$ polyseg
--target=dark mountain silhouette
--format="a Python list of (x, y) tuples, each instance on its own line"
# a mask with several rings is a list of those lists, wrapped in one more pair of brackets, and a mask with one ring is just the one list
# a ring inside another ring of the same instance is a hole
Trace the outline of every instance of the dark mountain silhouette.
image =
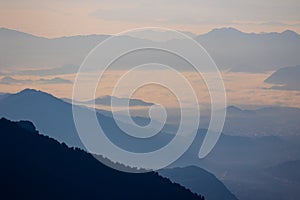
[(151, 172), (140, 174), (134, 174), (117, 171), (102, 164), (91, 155), (79, 149), (70, 148), (46, 136), (39, 135), (32, 123), (27, 121), (12, 122), (3, 118), (0, 121), (1, 138), (0, 143), (0, 151), (1, 159), (0, 172), (1, 176), (0, 183), (1, 191), (0, 198), (3, 199), (200, 199), (204, 199), (203, 197), (192, 193), (177, 184), (172, 184), (168, 179), (160, 177), (157, 173)]
[[(0, 102), (0, 116), (7, 117), (16, 120), (26, 119), (34, 122), (38, 129), (42, 130), (41, 133), (54, 138), (61, 142), (64, 142), (72, 146), (84, 148), (80, 141), (76, 131), (72, 116), (71, 105), (49, 94), (43, 92), (30, 89), (26, 89), (16, 94), (11, 94)], [(110, 135), (109, 137), (119, 146), (132, 151), (141, 152), (147, 152), (165, 145), (167, 143), (173, 138), (173, 134), (161, 133), (153, 137), (147, 141), (135, 139), (134, 140), (120, 130), (118, 128), (114, 121), (111, 117), (111, 113), (106, 112), (105, 115), (99, 114), (99, 122), (102, 122), (106, 130)], [(205, 133), (201, 132), (202, 136), (197, 139), (201, 140), (194, 146), (194, 150), (192, 155), (196, 155), (196, 151), (198, 151), (202, 140)], [(138, 117), (134, 119), (140, 124), (147, 124), (147, 119)], [(198, 160), (197, 156), (193, 156), (191, 160)]]
[(172, 168), (159, 170), (159, 174), (170, 179), (172, 181), (180, 184), (188, 188), (193, 192), (204, 195), (207, 200), (237, 200), (237, 198), (226, 188), (222, 182), (217, 179), (214, 175), (198, 167), (194, 166), (187, 166), (189, 167), (176, 168)]
[(269, 88), (271, 89), (284, 90), (300, 90), (300, 78), (299, 80), (300, 72), (300, 66), (294, 66), (290, 67), (285, 67), (280, 69), (276, 71), (263, 82), (273, 84), (275, 85)]
[[(265, 199), (270, 197), (275, 198), (277, 193), (284, 194), (286, 191), (280, 189), (282, 185), (279, 186), (276, 194), (271, 190), (265, 190), (270, 193), (263, 192), (272, 181), (259, 174), (266, 168), (291, 159), (300, 159), (300, 154), (299, 143), (295, 142), (300, 140), (296, 135), (291, 139), (272, 136), (249, 138), (251, 137), (221, 135), (220, 139), (214, 149), (205, 159), (199, 160), (198, 155), (199, 149), (202, 143), (206, 130), (199, 130), (196, 138), (191, 146), (183, 156), (170, 167), (184, 167), (190, 165), (196, 165), (215, 174), (238, 198), (246, 197), (250, 200), (249, 191), (255, 191), (256, 199)], [(0, 116), (15, 120), (27, 119), (33, 122), (42, 133), (54, 138), (71, 146), (82, 147), (73, 122), (71, 105), (49, 94), (39, 91), (27, 89), (16, 94), (11, 94), (0, 101)], [(99, 113), (98, 118), (109, 138), (120, 147), (135, 152), (147, 152), (162, 147), (172, 139), (173, 135), (162, 132), (149, 140), (137, 140), (120, 131), (108, 111), (104, 115)], [(232, 108), (235, 119), (241, 120), (243, 126), (249, 127), (249, 122), (251, 118), (244, 118), (239, 115), (251, 116), (260, 113), (269, 113), (266, 115), (261, 115), (261, 125), (270, 116), (280, 116), (278, 112), (283, 110), (276, 108), (263, 108), (250, 113), (241, 109)], [(281, 115), (283, 116), (296, 116), (286, 118), (297, 121), (298, 119), (295, 114), (299, 111), (292, 108), (284, 108), (282, 113), (286, 112), (292, 115)], [(145, 118), (139, 118), (140, 122), (143, 122)], [(260, 184), (263, 180), (267, 184)], [(277, 123), (282, 121), (273, 120)], [(248, 188), (256, 188), (251, 190)], [(255, 123), (252, 128), (255, 128)]]

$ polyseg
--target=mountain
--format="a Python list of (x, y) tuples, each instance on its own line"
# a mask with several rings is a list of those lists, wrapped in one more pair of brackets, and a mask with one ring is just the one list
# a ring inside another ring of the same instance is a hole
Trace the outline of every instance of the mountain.
[[(297, 33), (288, 30), (281, 33), (245, 33), (232, 28), (215, 29), (205, 34), (195, 37), (195, 40), (199, 42), (208, 52), (221, 70), (229, 70), (237, 72), (264, 72), (278, 69), (282, 66), (292, 66), (299, 65), (300, 61), (298, 54), (300, 50), (300, 37)], [(93, 49), (95, 46), (109, 37), (108, 35), (100, 35), (78, 36), (55, 38), (51, 39), (39, 37), (9, 29), (0, 28), (0, 57), (1, 71), (10, 69), (12, 74), (5, 75), (13, 75), (14, 73), (29, 74), (38, 74), (33, 70), (24, 70), (27, 68), (34, 68), (39, 70), (38, 73), (43, 74), (74, 73), (78, 68), (89, 51)], [(185, 63), (180, 59), (166, 55), (160, 51), (158, 56), (153, 52), (147, 52), (148, 57), (138, 52), (132, 58), (129, 54), (126, 58), (122, 58), (122, 65), (118, 66), (118, 70), (131, 66), (136, 66), (141, 62), (150, 61), (168, 65), (181, 70), (189, 70), (190, 66)], [(117, 38), (111, 47), (122, 45), (134, 48), (134, 44), (146, 46), (151, 46), (155, 43), (163, 48), (167, 46), (172, 47), (189, 49), (186, 43), (183, 39), (174, 39), (160, 42), (129, 36), (122, 36)], [(20, 70), (19, 72), (11, 69), (11, 65)]]
[(95, 103), (96, 104), (110, 106), (112, 100), (116, 102), (117, 106), (126, 106), (126, 102), (129, 101), (129, 106), (151, 106), (155, 104), (147, 102), (146, 102), (139, 99), (131, 99), (115, 97), (107, 95), (108, 96), (104, 96), (94, 99), (96, 100), (89, 101), (83, 102), (89, 104), (90, 104), (94, 101)]
[[(48, 39), (50, 38), (36, 37), (36, 36), (21, 32), (4, 28), (0, 28), (0, 54), (1, 73), (3, 69), (11, 71), (8, 75), (20, 74), (29, 75), (37, 75), (36, 68), (41, 74), (56, 75), (59, 73), (72, 73), (76, 72), (86, 56), (95, 46), (109, 37), (109, 35), (98, 35), (76, 36), (54, 38)], [(118, 36), (111, 47), (113, 52), (108, 51), (106, 52), (114, 53), (113, 48), (117, 45), (123, 44), (129, 47), (135, 42), (142, 44), (149, 44), (150, 41), (143, 39), (135, 38), (128, 36)], [(11, 70), (11, 66), (14, 66), (14, 69), (18, 69), (21, 71)]]
[(300, 59), (297, 52), (300, 52), (300, 37), (297, 33), (288, 30), (280, 33), (245, 33), (233, 28), (220, 28), (218, 29), (214, 29), (206, 34), (200, 35), (196, 39), (209, 53), (216, 63), (218, 67), (235, 72), (262, 72), (279, 69), (280, 66), (292, 66), (300, 64)]
[(292, 161), (287, 161), (259, 170), (261, 171), (256, 170), (255, 173), (248, 172), (248, 177), (245, 176), (243, 181), (238, 183), (234, 181), (225, 181), (229, 188), (235, 188), (233, 192), (239, 193), (239, 199), (274, 199), (281, 200), (288, 199), (295, 200), (299, 199), (300, 193), (299, 189), (300, 187), (299, 170), (300, 164), (299, 160), (294, 160)]
[[(73, 120), (71, 104), (63, 101), (49, 94), (39, 91), (30, 89), (26, 89), (18, 93), (9, 95), (8, 97), (0, 101), (0, 116), (1, 116), (16, 120), (29, 120), (33, 122), (37, 128), (41, 130), (41, 134), (49, 136), (61, 142), (67, 143), (69, 146), (84, 148), (79, 139)], [(125, 133), (122, 132), (111, 117), (111, 113), (107, 111), (104, 113), (99, 110), (98, 119), (108, 137), (117, 145), (124, 149), (135, 152), (147, 152), (161, 147), (168, 143), (173, 138), (173, 134), (162, 132), (148, 139), (138, 140), (140, 139), (133, 139)], [(139, 117), (132, 118), (139, 124), (144, 124), (148, 122), (148, 119)], [(195, 146), (195, 150), (198, 151), (200, 146)], [(201, 137), (199, 143), (204, 139)], [(85, 110), (89, 108), (81, 108)], [(205, 134), (201, 133), (202, 137)], [(197, 159), (197, 156), (192, 159)]]
[(251, 137), (262, 136), (284, 136), (299, 135), (300, 126), (299, 122), (300, 116), (300, 108), (274, 106), (272, 107), (264, 107), (257, 109), (249, 110), (245, 109), (241, 109), (232, 105), (227, 108), (227, 113), (225, 123), (223, 130), (224, 133), (230, 135), (235, 135)]
[[(68, 145), (83, 148), (74, 124), (72, 112), (72, 105), (44, 92), (30, 89), (26, 89), (18, 93), (11, 94), (0, 101), (0, 116), (15, 120), (31, 120), (42, 133), (54, 138), (60, 142), (64, 142)], [(293, 144), (285, 139), (286, 135), (282, 138), (273, 136), (259, 137), (255, 137), (231, 136), (222, 134), (217, 144), (206, 160), (217, 162), (221, 169), (222, 166), (241, 167), (249, 167), (258, 166), (263, 167), (284, 161), (289, 158), (297, 159), (298, 151), (297, 144)], [(298, 121), (299, 109), (289, 108), (263, 108), (250, 112), (233, 107), (228, 109), (234, 112), (229, 114), (229, 119), (230, 123), (225, 124), (225, 130), (233, 130), (227, 133), (234, 133), (245, 134), (240, 132), (243, 127), (244, 131), (255, 131), (259, 134), (259, 129), (263, 132), (264, 123), (268, 127), (273, 127), (279, 130), (281, 122), (285, 124), (286, 131), (288, 122), (284, 120), (285, 118), (296, 123)], [(119, 129), (110, 112), (98, 112), (98, 120), (108, 137), (115, 143), (121, 147), (134, 152), (147, 152), (161, 147), (168, 143), (174, 136), (170, 133), (164, 132), (164, 129), (158, 134), (148, 139), (134, 139)], [(179, 161), (186, 166), (190, 164), (198, 164), (198, 153), (204, 137), (206, 133), (206, 129), (200, 129), (194, 142), (185, 154)], [(134, 119), (141, 124), (146, 124), (150, 119), (138, 117)], [(275, 116), (271, 122), (265, 120), (272, 116)], [(218, 173), (218, 170), (213, 171)], [(81, 108), (88, 110), (88, 108)]]
[(14, 120), (28, 120), (34, 122), (37, 127), (42, 133), (54, 138), (61, 142), (64, 142), (70, 146), (83, 147), (78, 135), (77, 134), (72, 115), (72, 106), (59, 99), (58, 99), (51, 95), (43, 92), (31, 89), (26, 89), (18, 93), (10, 95), (0, 101), (0, 116), (8, 118)]
[(299, 186), (281, 181), (265, 173), (265, 168), (276, 165), (287, 160), (291, 160), (300, 159), (300, 149), (299, 144), (300, 136), (286, 137), (267, 136), (259, 137), (231, 136), (222, 134), (220, 138), (215, 146), (208, 156), (201, 160), (197, 158), (199, 149), (202, 143), (205, 130), (199, 130), (199, 132), (193, 143), (183, 156), (170, 166), (168, 167), (184, 167), (190, 165), (201, 167), (203, 169), (213, 173), (218, 179), (222, 181), (225, 185), (238, 199), (249, 200), (255, 199), (257, 200), (272, 199), (276, 200), (289, 199), (297, 200), (300, 195), (298, 191)]
[[(31, 89), (26, 89), (18, 93), (10, 95), (0, 101), (0, 117), (5, 117), (12, 120), (27, 120), (32, 121), (41, 132), (41, 133), (52, 137), (60, 142), (65, 142), (67, 145), (75, 147), (85, 148), (80, 139), (73, 120), (72, 105), (47, 93)], [(162, 133), (146, 139), (141, 140), (141, 139), (132, 137), (122, 131), (111, 116), (103, 114), (99, 112), (97, 114), (98, 121), (107, 137), (118, 146), (133, 152), (146, 152), (160, 148), (168, 143), (174, 136), (174, 135), (163, 133), (164, 129), (163, 128)], [(142, 118), (133, 118), (141, 124), (147, 124), (149, 120)], [(92, 112), (89, 108), (78, 106), (78, 109), (83, 109), (84, 112)], [(125, 125), (129, 130), (131, 129), (130, 125)]]
[(75, 64), (79, 65), (90, 50), (96, 45), (108, 37), (107, 35), (99, 35), (81, 36), (65, 37), (50, 39), (41, 37), (37, 37), (29, 34), (17, 31), (4, 28), (0, 28), (0, 45), (1, 43), (0, 53), (1, 67), (5, 67), (7, 69), (12, 66), (16, 67), (35, 68), (37, 69), (51, 67), (59, 67), (71, 64), (75, 65)]
[(72, 82), (70, 80), (64, 79), (57, 77), (49, 79), (46, 79), (42, 78), (37, 80), (27, 79), (16, 79), (12, 77), (8, 76), (7, 76), (0, 79), (0, 84), (7, 84), (5, 85), (14, 84), (71, 84)]
[[(117, 106), (121, 106), (119, 107), (125, 106), (127, 105), (127, 101), (129, 101), (129, 106), (133, 106), (131, 107), (138, 106), (150, 106), (155, 105), (154, 103), (146, 102), (140, 99), (133, 99), (123, 98), (107, 95), (106, 96), (102, 96), (97, 98), (93, 100), (83, 101), (75, 101), (76, 104), (91, 104), (95, 103), (95, 105), (110, 106), (111, 106), (111, 102), (113, 99)], [(69, 103), (72, 103), (72, 99), (70, 99), (64, 98), (63, 100)]]
[[(213, 149), (208, 156), (203, 159), (198, 159), (199, 148), (201, 147), (206, 131), (205, 129), (200, 129), (190, 148), (186, 151), (184, 155), (169, 167), (182, 167), (190, 165), (195, 165), (213, 173), (220, 179), (243, 178), (241, 175), (245, 172), (261, 170), (267, 167), (272, 166), (290, 159), (300, 159), (300, 148), (297, 142), (300, 140), (300, 136), (294, 137), (291, 140), (285, 137), (267, 136), (255, 137), (235, 136), (231, 136), (224, 134), (222, 134)], [(289, 141), (294, 140), (295, 142)]]
[(189, 167), (175, 168), (163, 169), (158, 171), (159, 174), (167, 178), (176, 183), (178, 183), (188, 188), (193, 192), (204, 195), (207, 200), (237, 200), (237, 198), (228, 190), (224, 184), (220, 181), (212, 174), (198, 167), (194, 166), (187, 166)]
[(67, 147), (64, 143), (62, 144), (48, 137), (40, 135), (31, 122), (12, 122), (2, 118), (0, 121), (1, 136), (0, 145), (1, 162), (0, 169), (1, 178), (0, 183), (1, 190), (0, 199), (133, 199), (204, 199), (204, 197), (196, 195), (176, 184), (171, 183), (168, 179), (160, 177), (157, 173), (151, 172), (140, 174), (127, 173), (114, 170), (102, 164), (91, 155), (81, 150)]
[[(289, 136), (284, 134), (282, 137), (272, 136), (257, 137), (231, 136), (223, 134), (212, 151), (205, 159), (199, 160), (198, 155), (204, 137), (206, 133), (206, 129), (199, 129), (197, 136), (193, 143), (183, 156), (169, 167), (185, 167), (191, 165), (195, 165), (213, 173), (219, 179), (240, 199), (252, 199), (251, 193), (255, 194), (255, 199), (280, 199), (278, 195), (284, 195), (286, 192), (281, 182), (277, 184), (275, 180), (265, 175), (263, 172), (266, 167), (273, 166), (284, 161), (300, 159), (300, 150), (299, 145), (300, 137), (294, 134)], [(72, 110), (72, 105), (44, 92), (28, 89), (18, 93), (9, 95), (0, 101), (0, 116), (15, 120), (29, 120), (33, 122), (37, 128), (43, 134), (51, 137), (70, 146), (84, 148), (79, 138), (73, 121)], [(251, 112), (234, 107), (229, 107), (229, 116), (232, 116), (236, 123), (232, 123), (231, 129), (240, 135), (245, 134), (237, 128), (244, 127), (251, 131), (265, 130), (263, 127), (271, 127), (268, 121), (264, 121), (273, 116), (272, 124), (288, 123), (285, 119), (291, 121), (298, 121), (298, 110), (293, 108), (279, 108), (273, 107), (258, 109)], [(111, 117), (111, 113), (99, 111), (98, 115), (98, 120), (107, 136), (110, 140), (123, 149), (135, 152), (148, 152), (162, 147), (172, 140), (173, 135), (164, 131), (148, 139), (134, 139), (119, 129), (115, 122)], [(272, 184), (278, 185), (276, 192), (268, 188)], [(146, 118), (137, 118), (140, 123), (146, 123)], [(258, 115), (257, 121), (251, 124), (252, 117)], [(274, 126), (274, 130), (281, 127)], [(81, 107), (81, 109), (86, 109), (88, 112), (88, 108)], [(267, 126), (263, 126), (265, 122)], [(284, 126), (288, 130), (288, 126)], [(284, 127), (280, 130), (284, 131)], [(267, 131), (272, 130), (268, 128)]]
[(0, 101), (11, 94), (8, 93), (1, 93), (0, 91)]
[(294, 66), (281, 68), (272, 74), (263, 82), (275, 85), (270, 88), (270, 89), (285, 90), (300, 90), (300, 82), (299, 78), (300, 74), (300, 65), (296, 66)]
[(270, 167), (266, 169), (266, 172), (270, 174), (274, 177), (279, 178), (277, 179), (283, 180), (287, 182), (296, 182), (300, 184), (300, 170), (299, 172), (300, 166), (300, 160), (294, 160), (290, 161), (287, 161), (274, 166)]

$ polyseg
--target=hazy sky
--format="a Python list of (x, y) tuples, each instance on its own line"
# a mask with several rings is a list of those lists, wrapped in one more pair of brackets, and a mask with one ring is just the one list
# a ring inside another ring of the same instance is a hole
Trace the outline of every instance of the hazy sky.
[(84, 1), (74, 0), (0, 0), (1, 9), (0, 16), (0, 27), (4, 27), (23, 31), (42, 36), (51, 37), (55, 37), (67, 35), (90, 34), (113, 34), (127, 29), (148, 26), (155, 26), (166, 27), (184, 31), (190, 31), (196, 33), (204, 33), (214, 28), (231, 26), (246, 32), (261, 32), (282, 31), (288, 29), (296, 31), (300, 34), (300, 1), (298, 0), (234, 0), (189, 0), (185, 1), (173, 0), (148, 1), (140, 0), (88, 0)]

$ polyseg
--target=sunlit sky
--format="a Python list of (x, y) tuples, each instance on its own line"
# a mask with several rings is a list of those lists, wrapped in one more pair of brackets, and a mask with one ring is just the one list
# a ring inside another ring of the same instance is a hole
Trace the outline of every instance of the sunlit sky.
[(234, 27), (245, 32), (280, 32), (287, 29), (293, 30), (300, 33), (300, 4), (299, 0), (243, 0), (245, 1), (237, 0), (189, 0), (185, 1), (173, 0), (148, 1), (142, 0), (133, 0), (129, 1), (119, 0), (88, 0), (84, 1), (74, 0), (9, 0), (11, 1), (1, 0), (0, 27), (4, 27), (18, 30), (45, 37), (56, 37), (74, 35), (99, 34), (114, 34), (128, 29), (147, 26), (166, 27), (183, 31), (188, 31), (198, 34), (207, 32), (214, 28), (225, 27)]

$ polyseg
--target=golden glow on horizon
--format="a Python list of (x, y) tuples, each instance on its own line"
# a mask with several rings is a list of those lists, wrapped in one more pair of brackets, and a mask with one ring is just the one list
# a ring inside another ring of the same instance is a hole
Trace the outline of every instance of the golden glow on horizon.
[[(260, 18), (253, 20), (240, 20), (243, 16), (242, 11), (236, 11), (239, 15), (232, 13), (233, 11), (228, 8), (220, 12), (220, 8), (216, 5), (212, 7), (209, 3), (203, 1), (203, 8), (199, 9), (199, 13), (191, 6), (187, 6), (188, 4), (182, 8), (182, 13), (177, 13), (178, 19), (176, 17), (176, 12), (180, 11), (177, 4), (171, 7), (166, 3), (161, 2), (162, 13), (161, 16), (153, 11), (153, 16), (150, 8), (143, 4), (139, 5), (132, 3), (120, 1), (111, 3), (105, 2), (89, 1), (85, 3), (80, 2), (56, 1), (18, 1), (14, 0), (10, 2), (1, 2), (0, 23), (0, 27), (4, 27), (21, 31), (35, 35), (52, 38), (54, 37), (95, 34), (115, 34), (130, 29), (141, 27), (164, 27), (182, 31), (188, 31), (197, 34), (203, 34), (215, 28), (228, 27), (233, 27), (245, 32), (280, 32), (289, 29), (300, 33), (300, 15), (291, 14), (291, 19), (287, 17), (282, 17), (274, 15), (268, 17), (258, 11), (253, 10)], [(160, 3), (156, 3), (155, 6), (159, 7)], [(247, 19), (250, 17), (246, 15), (243, 17)], [(292, 8), (292, 4), (287, 6)], [(207, 9), (212, 9), (208, 13)], [(214, 12), (216, 16), (211, 16)]]
[[(223, 72), (222, 74), (226, 89), (228, 105), (254, 106), (279, 106), (300, 107), (300, 91), (294, 91), (274, 90), (264, 89), (272, 86), (263, 82), (271, 73), (262, 73), (258, 74), (252, 73), (243, 73)], [(56, 85), (49, 84), (26, 84), (28, 85), (20, 84), (12, 84), (8, 85), (0, 84), (0, 92), (15, 93), (26, 88), (31, 88), (41, 90), (52, 94), (61, 98), (71, 98), (72, 94), (73, 84), (54, 84)], [(169, 94), (169, 92), (164, 89), (151, 86), (147, 86), (142, 88), (133, 95), (133, 98), (141, 99), (148, 102), (160, 103), (169, 107), (176, 107), (178, 104), (175, 97)], [(210, 98), (205, 85), (198, 75), (191, 72), (183, 72), (184, 76), (191, 82), (193, 86), (199, 101), (202, 108), (209, 106)], [(116, 80), (124, 71), (113, 71), (107, 73), (101, 83), (101, 87), (98, 88), (96, 96), (111, 95), (112, 88)], [(70, 80), (74, 80), (75, 74), (71, 75), (58, 76)], [(13, 78), (22, 79), (37, 79), (36, 77), (16, 76)], [(47, 79), (54, 78), (53, 76), (47, 76)], [(140, 72), (144, 74), (148, 72)], [(160, 71), (156, 73), (163, 73)], [(88, 79), (86, 85), (88, 86)]]

